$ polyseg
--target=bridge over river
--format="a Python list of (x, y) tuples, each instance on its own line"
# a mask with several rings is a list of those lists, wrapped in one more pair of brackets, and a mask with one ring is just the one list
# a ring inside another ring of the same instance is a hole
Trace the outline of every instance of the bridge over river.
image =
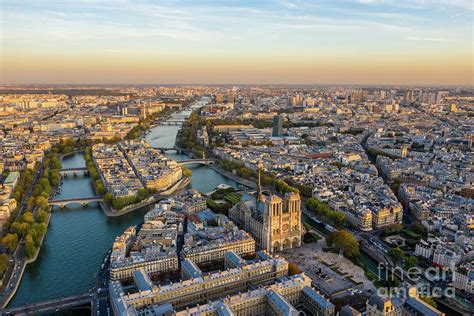
[(49, 200), (49, 205), (54, 206), (58, 206), (62, 208), (63, 208), (70, 204), (74, 204), (75, 203), (80, 204), (85, 207), (88, 204), (92, 202), (99, 202), (103, 201), (103, 196), (94, 196), (94, 197), (74, 198), (63, 199)]
[(59, 173), (63, 176), (68, 176), (66, 175), (71, 174), (75, 175), (80, 173), (84, 174), (88, 174), (88, 171), (86, 167), (77, 167), (73, 168), (64, 168), (59, 170)]
[(34, 303), (28, 304), (16, 307), (8, 308), (0, 311), (1, 315), (16, 315), (35, 314), (58, 311), (59, 310), (69, 309), (75, 307), (92, 303), (93, 294), (89, 293), (84, 293), (82, 294), (75, 295)]
[(196, 164), (209, 165), (215, 163), (215, 160), (211, 159), (191, 159), (187, 160), (182, 160), (176, 161), (180, 164), (178, 165)]

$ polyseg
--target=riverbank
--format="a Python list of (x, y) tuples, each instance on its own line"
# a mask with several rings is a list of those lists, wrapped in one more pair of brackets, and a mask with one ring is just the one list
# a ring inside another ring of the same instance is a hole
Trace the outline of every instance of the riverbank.
[(106, 216), (111, 217), (118, 217), (129, 213), (148, 206), (157, 202), (160, 200), (165, 198), (186, 187), (190, 182), (189, 177), (183, 177), (181, 180), (168, 189), (160, 193), (161, 194), (154, 195), (143, 201), (137, 204), (127, 206), (120, 210), (115, 210), (111, 208), (103, 202), (99, 203), (102, 210)]
[[(13, 272), (18, 275), (12, 280), (11, 277), (7, 285), (10, 289), (10, 291), (7, 295), (3, 297), (0, 303), (1, 308), (6, 308), (6, 307), (15, 295), (21, 282), (24, 273), (27, 265), (32, 263), (36, 261), (38, 257), (42, 247), (46, 234), (45, 232), (42, 237), (33, 257), (29, 259), (25, 260), (23, 256), (18, 254), (18, 251), (23, 252), (24, 241), (22, 242), (20, 247), (20, 243), (14, 253), (15, 262)], [(47, 230), (52, 216), (50, 207), (46, 221), (46, 228)]]
[(209, 167), (211, 169), (228, 178), (236, 182), (249, 188), (255, 189), (259, 186), (255, 182), (244, 179), (236, 175), (231, 172), (227, 171), (215, 164), (210, 164)]
[[(43, 242), (46, 236), (46, 233), (42, 235), (39, 245), (35, 252), (34, 256), (31, 258), (26, 260), (26, 264), (29, 264), (35, 262), (37, 259), (43, 244)], [(52, 216), (51, 211), (52, 213), (52, 207), (50, 207), (49, 210), (46, 222), (46, 230), (48, 229), (50, 221)]]

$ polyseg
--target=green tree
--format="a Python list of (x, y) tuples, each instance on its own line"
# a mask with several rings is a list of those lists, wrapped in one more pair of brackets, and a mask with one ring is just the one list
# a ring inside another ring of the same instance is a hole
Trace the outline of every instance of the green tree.
[(27, 235), (28, 237), (28, 235), (32, 237), (35, 247), (38, 247), (39, 245), (40, 237), (41, 237), (39, 232), (37, 231), (33, 225), (29, 227)]
[(120, 210), (125, 206), (124, 202), (122, 198), (114, 198), (112, 201), (112, 205), (114, 209)]
[(33, 208), (35, 205), (35, 197), (32, 197), (32, 196), (28, 199), (27, 204), (27, 209), (33, 209)]
[(424, 301), (426, 303), (430, 305), (435, 308), (437, 308), (437, 304), (435, 300), (431, 297), (425, 296), (420, 296), (420, 299)]
[(192, 175), (192, 170), (184, 166), (182, 168), (183, 175), (189, 177), (193, 176)]
[(147, 190), (144, 188), (142, 188), (137, 191), (137, 200), (140, 201), (145, 200), (143, 199), (147, 198), (148, 194)]
[(395, 263), (399, 263), (403, 261), (405, 259), (405, 255), (403, 251), (399, 247), (395, 247), (390, 249), (388, 255), (392, 258)]
[(36, 249), (33, 238), (31, 235), (27, 235), (25, 239), (25, 253), (27, 258), (31, 258), (34, 256)]
[(332, 248), (337, 251), (342, 251), (345, 257), (351, 258), (355, 258), (360, 256), (359, 245), (358, 241), (357, 241), (352, 233), (346, 230), (341, 230), (330, 233), (326, 238), (326, 242), (327, 246)]
[(418, 264), (418, 260), (417, 258), (413, 256), (410, 256), (406, 258), (405, 263), (405, 269), (407, 269), (407, 270), (417, 265)]
[(48, 200), (43, 196), (39, 195), (41, 196), (37, 196), (35, 200), (35, 204), (39, 207), (45, 210), (48, 209), (49, 203), (48, 205)]
[(50, 173), (50, 174), (49, 178), (52, 186), (57, 187), (59, 186), (61, 177), (59, 171), (57, 170), (52, 170)]
[(5, 248), (12, 252), (16, 250), (18, 243), (18, 235), (15, 233), (8, 233), (2, 238), (1, 242)]
[(22, 237), (25, 237), (27, 233), (29, 226), (29, 224), (27, 223), (19, 222), (17, 221), (13, 223), (12, 224), (10, 228), (12, 232), (16, 233)]
[(47, 227), (45, 223), (36, 223), (32, 225), (32, 229), (34, 229), (36, 234), (39, 240), (46, 232)]
[(112, 204), (113, 198), (112, 194), (109, 192), (107, 192), (104, 196), (104, 202), (108, 205), (110, 206)]
[(48, 214), (46, 211), (42, 210), (38, 210), (36, 216), (37, 222), (40, 223), (44, 223), (46, 221)]
[(56, 155), (52, 158), (51, 163), (51, 169), (59, 169), (57, 170), (61, 169), (61, 163), (57, 155)]
[(39, 182), (38, 182), (43, 188), (50, 185), (50, 183), (48, 179), (49, 178), (41, 178)]
[(2, 274), (7, 270), (8, 266), (8, 255), (4, 254), (0, 254), (0, 275), (4, 275)]
[(419, 235), (420, 235), (424, 236), (426, 233), (425, 227), (419, 223), (414, 223), (411, 228), (412, 228), (412, 231)]
[(101, 180), (99, 179), (98, 178), (95, 182), (95, 189), (97, 194), (99, 195), (103, 195), (106, 191)]
[(22, 217), (23, 222), (27, 223), (31, 223), (30, 224), (35, 222), (34, 217), (32, 212), (28, 211), (24, 213)]
[(306, 204), (307, 208), (312, 212), (319, 216), (324, 218), (328, 220), (332, 223), (337, 227), (344, 227), (347, 221), (347, 216), (342, 212), (331, 209), (328, 204), (319, 200), (315, 198), (308, 198)]

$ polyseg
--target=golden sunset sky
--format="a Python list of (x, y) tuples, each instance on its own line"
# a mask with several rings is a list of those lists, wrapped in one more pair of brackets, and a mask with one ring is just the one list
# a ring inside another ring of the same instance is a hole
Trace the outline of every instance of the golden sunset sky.
[(321, 83), (396, 84), (438, 84), (473, 85), (473, 9), (471, 1), (374, 0), (332, 1), (163, 1), (141, 0), (19, 1), (1, 0), (1, 45), (0, 84), (48, 83), (283, 83), (317, 84)]

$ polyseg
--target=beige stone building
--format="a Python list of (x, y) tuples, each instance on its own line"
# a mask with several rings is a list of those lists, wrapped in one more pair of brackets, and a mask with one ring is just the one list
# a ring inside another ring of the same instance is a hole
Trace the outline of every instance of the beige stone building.
[(379, 229), (396, 224), (400, 224), (402, 221), (403, 213), (403, 209), (400, 203), (395, 205), (390, 205), (381, 207), (372, 212), (372, 224), (374, 229)]
[(201, 304), (228, 295), (248, 290), (250, 283), (253, 286), (265, 286), (273, 283), (279, 278), (286, 276), (288, 273), (288, 262), (282, 258), (268, 258), (268, 260), (250, 263), (238, 268), (234, 268), (183, 281), (162, 286), (152, 285), (150, 290), (146, 290), (135, 293), (126, 294), (120, 281), (112, 281), (109, 286), (110, 294), (114, 312), (117, 315), (127, 315), (120, 311), (125, 311), (131, 307), (138, 310), (156, 304), (172, 304), (173, 307), (179, 310), (191, 305)]

